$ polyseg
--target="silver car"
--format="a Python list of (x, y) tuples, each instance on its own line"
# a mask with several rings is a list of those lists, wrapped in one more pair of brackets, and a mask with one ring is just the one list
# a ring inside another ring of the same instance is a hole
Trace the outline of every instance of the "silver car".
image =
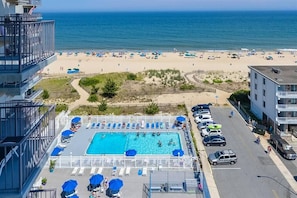
[(227, 150), (218, 151), (214, 153), (210, 154), (209, 153), (208, 160), (211, 165), (224, 164), (229, 164), (233, 165), (234, 164), (237, 162), (237, 157), (235, 153), (230, 149), (225, 149)]

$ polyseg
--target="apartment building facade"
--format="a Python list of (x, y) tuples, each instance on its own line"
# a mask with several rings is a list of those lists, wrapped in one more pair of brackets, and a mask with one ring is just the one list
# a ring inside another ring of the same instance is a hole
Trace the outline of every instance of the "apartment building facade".
[[(35, 7), (40, 4), (40, 0), (0, 0), (0, 197), (15, 198), (31, 197), (30, 190), (32, 185), (38, 175), (43, 164), (47, 158), (47, 151), (55, 137), (55, 105), (45, 105), (41, 102), (36, 102), (34, 99), (43, 92), (41, 90), (37, 90), (33, 88), (41, 79), (41, 70), (56, 59), (55, 52), (54, 25), (54, 21), (43, 21), (41, 15), (33, 12)], [(39, 194), (35, 194), (36, 197), (46, 197)]]
[(250, 79), (250, 92), (251, 110), (256, 116), (273, 129), (274, 132), (280, 133), (280, 135), (289, 134), (294, 134), (297, 130), (297, 66), (249, 66), (250, 71), (249, 75)]

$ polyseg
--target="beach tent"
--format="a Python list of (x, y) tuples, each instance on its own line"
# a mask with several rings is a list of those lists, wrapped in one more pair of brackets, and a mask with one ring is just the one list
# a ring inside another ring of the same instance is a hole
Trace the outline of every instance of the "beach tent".
[(179, 122), (183, 122), (187, 119), (186, 118), (182, 116), (179, 116), (175, 119)]
[(184, 151), (180, 149), (175, 149), (175, 151), (174, 149), (172, 153), (173, 155), (174, 156), (183, 156), (184, 155)]
[(125, 152), (126, 156), (135, 156), (137, 153), (138, 152), (134, 149), (130, 149)]

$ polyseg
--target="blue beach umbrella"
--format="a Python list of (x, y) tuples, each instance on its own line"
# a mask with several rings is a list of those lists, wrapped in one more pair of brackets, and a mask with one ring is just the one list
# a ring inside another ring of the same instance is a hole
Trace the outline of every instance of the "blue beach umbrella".
[(61, 154), (61, 152), (65, 149), (60, 147), (55, 147), (51, 154), (51, 156), (57, 156)]
[(99, 174), (94, 174), (96, 175), (91, 176), (89, 180), (91, 185), (95, 185), (94, 186), (98, 185), (102, 182), (104, 178), (103, 175)]
[(64, 183), (62, 186), (63, 191), (66, 192), (70, 192), (75, 191), (75, 187), (76, 188), (78, 184), (76, 180), (69, 180), (65, 182)]
[(175, 149), (175, 151), (174, 149), (172, 153), (173, 155), (174, 156), (183, 156), (184, 155), (184, 151), (180, 149)]
[(109, 188), (113, 191), (119, 191), (123, 185), (123, 181), (120, 179), (112, 179), (109, 183)]
[(135, 156), (137, 153), (138, 152), (134, 149), (130, 149), (125, 152), (126, 154), (126, 156)]
[(183, 122), (187, 119), (186, 118), (182, 116), (179, 116), (175, 119), (179, 122)]
[(70, 130), (66, 130), (64, 131), (63, 131), (61, 135), (64, 137), (69, 137), (73, 135), (74, 133), (74, 132)]
[(74, 117), (71, 122), (74, 124), (76, 124), (80, 122), (81, 120), (81, 118), (79, 117)]

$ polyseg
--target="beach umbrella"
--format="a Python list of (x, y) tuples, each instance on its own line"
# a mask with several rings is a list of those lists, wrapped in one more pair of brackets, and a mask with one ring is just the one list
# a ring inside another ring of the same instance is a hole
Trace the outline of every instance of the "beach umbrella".
[(69, 137), (73, 135), (74, 133), (74, 132), (70, 130), (67, 130), (63, 131), (61, 135), (63, 136), (61, 137)]
[(182, 116), (179, 116), (175, 119), (179, 122), (183, 122), (187, 119), (186, 118)]
[(111, 191), (119, 191), (123, 185), (123, 181), (120, 179), (112, 179), (109, 183), (109, 187)]
[(126, 156), (135, 156), (137, 153), (138, 152), (134, 149), (130, 149), (125, 152)]
[(62, 186), (63, 191), (66, 192), (70, 192), (75, 191), (75, 187), (76, 188), (78, 184), (76, 180), (69, 180), (65, 182), (64, 183)]
[(51, 156), (57, 156), (61, 154), (61, 152), (65, 149), (60, 147), (55, 147), (51, 154)]
[(95, 185), (94, 186), (98, 185), (102, 182), (104, 178), (103, 175), (99, 174), (94, 174), (96, 175), (91, 176), (89, 180), (91, 185)]
[(174, 149), (172, 153), (173, 155), (174, 156), (183, 156), (184, 155), (184, 151), (180, 149), (175, 149), (175, 151)]
[(74, 124), (76, 124), (80, 122), (81, 120), (81, 118), (79, 117), (74, 117), (71, 122)]

